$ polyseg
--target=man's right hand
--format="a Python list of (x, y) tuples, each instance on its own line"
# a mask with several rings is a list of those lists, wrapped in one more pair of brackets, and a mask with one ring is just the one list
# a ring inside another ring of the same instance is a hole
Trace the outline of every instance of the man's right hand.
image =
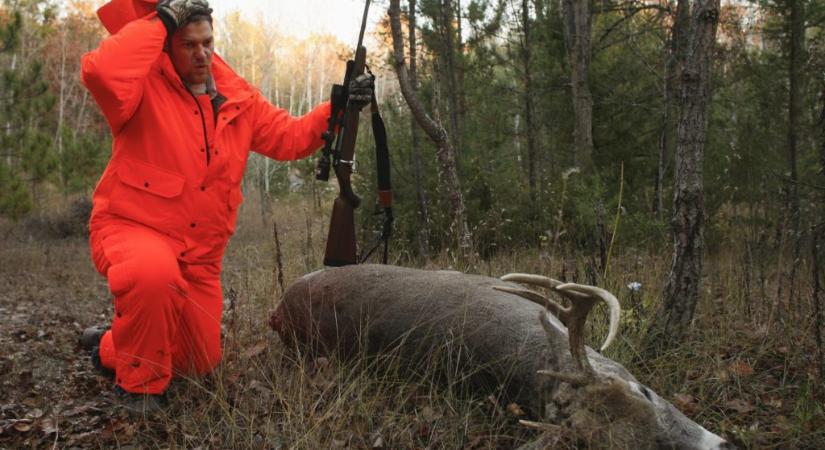
[(168, 35), (171, 36), (177, 29), (182, 24), (191, 16), (195, 14), (200, 14), (211, 15), (212, 10), (206, 0), (159, 0), (156, 8), (157, 12), (167, 29)]

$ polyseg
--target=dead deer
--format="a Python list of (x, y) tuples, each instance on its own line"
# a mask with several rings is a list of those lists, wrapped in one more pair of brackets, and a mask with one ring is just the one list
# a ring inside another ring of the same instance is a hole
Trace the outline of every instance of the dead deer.
[[(393, 351), (412, 367), (421, 367), (428, 361), (436, 363), (425, 367), (443, 367), (475, 388), (497, 390), (501, 402), (520, 404), (532, 420), (521, 423), (544, 431), (539, 440), (523, 446), (522, 450), (557, 448), (563, 445), (623, 449), (724, 449), (735, 447), (686, 417), (671, 404), (637, 381), (624, 367), (585, 346), (584, 333), (588, 312), (599, 302), (607, 303), (610, 314), (609, 331), (601, 350), (609, 346), (618, 332), (619, 302), (611, 293), (596, 287), (561, 282), (537, 275), (513, 274), (498, 279), (449, 271), (428, 271), (381, 265), (358, 265), (313, 272), (295, 281), (287, 290), (270, 323), (284, 341), (321, 353), (338, 352), (346, 357), (357, 353), (374, 354)], [(543, 287), (570, 300), (567, 308), (543, 295), (513, 283), (522, 283)]]

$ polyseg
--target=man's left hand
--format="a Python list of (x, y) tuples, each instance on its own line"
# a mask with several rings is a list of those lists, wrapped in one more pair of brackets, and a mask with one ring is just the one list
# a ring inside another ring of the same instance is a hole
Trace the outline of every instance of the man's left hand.
[(348, 101), (360, 107), (364, 107), (372, 102), (374, 95), (374, 85), (375, 77), (369, 73), (365, 73), (358, 76), (350, 82), (349, 89), (349, 96)]

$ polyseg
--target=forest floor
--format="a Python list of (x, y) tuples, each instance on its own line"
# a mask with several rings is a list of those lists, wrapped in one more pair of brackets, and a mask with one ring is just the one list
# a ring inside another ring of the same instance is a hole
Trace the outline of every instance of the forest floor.
[[(488, 393), (468, 393), (455, 386), (424, 380), (401, 380), (328, 359), (296, 360), (266, 324), (279, 296), (273, 279), (274, 257), (272, 231), (263, 227), (255, 207), (246, 206), (225, 260), (224, 362), (209, 378), (176, 380), (170, 389), (170, 408), (152, 420), (131, 420), (113, 401), (111, 381), (92, 372), (88, 356), (76, 343), (80, 332), (89, 325), (107, 322), (112, 308), (106, 281), (93, 269), (84, 235), (56, 238), (19, 225), (5, 233), (0, 246), (0, 449), (36, 448), (313, 449), (329, 448), (420, 449), (509, 449), (531, 440), (536, 434), (518, 425), (519, 408), (499, 403)], [(708, 429), (745, 448), (825, 449), (825, 389), (815, 370), (816, 351), (808, 319), (764, 321), (767, 309), (748, 305), (751, 290), (743, 294), (737, 259), (718, 257), (708, 263), (706, 290), (691, 337), (677, 352), (641, 362), (636, 352), (642, 327), (660, 290), (667, 259), (627, 251), (618, 258), (606, 283), (625, 305), (639, 305), (623, 314), (622, 339), (606, 355), (622, 363), (643, 382)], [(313, 208), (299, 199), (276, 204), (275, 213), (283, 249), (285, 284), (320, 265), (325, 222), (311, 217)], [(549, 274), (547, 264), (531, 250), (456, 269), (490, 275), (519, 271)], [(450, 265), (444, 257), (415, 265), (432, 268)], [(625, 286), (632, 281), (642, 282), (643, 293), (634, 293)], [(590, 341), (600, 341), (602, 334), (597, 329)]]

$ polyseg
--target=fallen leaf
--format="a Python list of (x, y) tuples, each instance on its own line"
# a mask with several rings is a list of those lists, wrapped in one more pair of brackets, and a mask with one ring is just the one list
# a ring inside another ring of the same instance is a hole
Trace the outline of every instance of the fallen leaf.
[(736, 411), (741, 414), (747, 414), (755, 410), (754, 405), (744, 400), (740, 399), (734, 399), (725, 403), (725, 407)]
[(241, 354), (242, 358), (247, 359), (252, 358), (262, 353), (267, 347), (267, 341), (261, 341), (246, 350)]
[(95, 408), (96, 404), (91, 402), (76, 407), (68, 411), (63, 415), (66, 417), (72, 417), (83, 413)]
[(687, 374), (688, 379), (692, 380), (696, 380), (701, 378), (704, 377), (704, 372), (701, 371), (696, 369), (690, 369)]
[(525, 413), (521, 407), (516, 403), (511, 403), (507, 405), (507, 409), (510, 414), (517, 417), (520, 417), (525, 415)]
[(777, 397), (769, 399), (766, 403), (767, 405), (775, 409), (782, 409), (783, 405), (783, 402), (781, 398)]
[(774, 422), (771, 427), (771, 431), (778, 433), (785, 433), (791, 430), (792, 426), (789, 421), (788, 418), (782, 415), (776, 417)]
[(44, 414), (44, 412), (40, 409), (36, 408), (26, 413), (26, 417), (32, 419), (37, 419), (41, 418)]
[(694, 397), (688, 394), (678, 393), (673, 396), (673, 403), (678, 409), (684, 413), (691, 414), (696, 412), (698, 406)]
[(252, 380), (249, 385), (248, 388), (250, 390), (255, 390), (259, 392), (264, 395), (269, 395), (273, 392), (271, 390), (258, 380)]
[(426, 407), (422, 408), (420, 413), (422, 418), (426, 421), (431, 422), (435, 421), (438, 417), (438, 415), (435, 411), (434, 409), (429, 406), (424, 406)]
[(372, 446), (373, 449), (383, 449), (385, 445), (385, 444), (384, 440), (382, 436), (378, 435), (374, 440)]
[(40, 423), (40, 428), (43, 433), (47, 435), (54, 434), (52, 433), (57, 433), (59, 429), (55, 422), (50, 418), (44, 418)]
[(30, 420), (24, 419), (22, 419), (17, 421), (14, 425), (15, 430), (19, 431), (17, 432), (25, 433), (31, 430), (32, 426)]
[(754, 370), (751, 365), (744, 361), (740, 360), (733, 363), (729, 365), (728, 370), (731, 373), (739, 377), (747, 377), (753, 374)]
[(233, 385), (237, 384), (240, 378), (240, 373), (236, 372), (231, 372), (233, 373), (227, 374), (225, 379), (227, 380), (228, 384)]
[(463, 450), (473, 450), (479, 448), (484, 448), (483, 444), (483, 440), (481, 436), (477, 435), (474, 435), (471, 440), (465, 445)]
[(760, 340), (766, 337), (769, 331), (767, 325), (763, 325), (756, 328), (748, 329), (744, 333), (746, 337), (752, 340)]

